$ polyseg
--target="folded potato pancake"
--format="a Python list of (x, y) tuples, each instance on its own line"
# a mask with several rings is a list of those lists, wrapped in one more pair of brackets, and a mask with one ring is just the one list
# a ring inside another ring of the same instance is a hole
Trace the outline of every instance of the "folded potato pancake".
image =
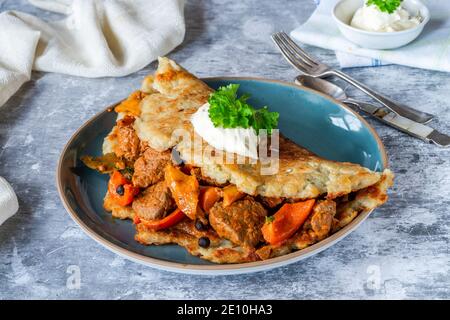
[[(225, 239), (220, 238), (214, 231), (210, 230), (205, 232), (201, 232), (195, 229), (193, 221), (186, 219), (173, 227), (168, 229), (157, 231), (148, 229), (142, 224), (136, 225), (137, 233), (135, 237), (136, 241), (146, 245), (177, 244), (184, 247), (191, 254), (216, 263), (242, 263), (260, 260), (254, 250), (236, 245)], [(203, 236), (207, 236), (211, 242), (208, 248), (199, 247), (198, 238)]]
[[(278, 150), (279, 154), (278, 173), (265, 175), (260, 170), (266, 164), (259, 161), (255, 163), (246, 158), (243, 163), (225, 164), (218, 155), (222, 151), (216, 150), (196, 135), (189, 119), (208, 99), (213, 90), (203, 82), (169, 59), (159, 57), (159, 66), (154, 75), (146, 77), (141, 88), (142, 94), (134, 94), (132, 99), (118, 109), (118, 123), (104, 140), (103, 153), (122, 154), (135, 161), (133, 184), (149, 191), (162, 177), (163, 164), (170, 162), (169, 154), (174, 148), (186, 164), (194, 168), (203, 181), (214, 181), (213, 185), (235, 184), (238, 190), (252, 196), (241, 200), (229, 209), (213, 208), (213, 228), (201, 231), (195, 229), (195, 221), (187, 218), (171, 227), (163, 230), (150, 229), (142, 223), (136, 224), (136, 241), (149, 245), (157, 245), (174, 243), (184, 247), (192, 254), (216, 263), (240, 263), (267, 259), (302, 249), (319, 241), (349, 224), (359, 213), (377, 208), (387, 200), (387, 189), (393, 184), (393, 173), (388, 169), (377, 173), (356, 164), (326, 160), (299, 146), (285, 137), (280, 136)], [(251, 215), (246, 218), (244, 213), (230, 211), (254, 206), (264, 204), (271, 212), (285, 200), (294, 202), (306, 199), (318, 199), (307, 221), (290, 239), (276, 245), (262, 244), (259, 233), (260, 225), (256, 226)], [(105, 209), (112, 212), (113, 216), (123, 219), (139, 216), (133, 209), (132, 205), (121, 207), (114, 203), (107, 192), (104, 202)], [(154, 204), (153, 193), (143, 193), (139, 197), (139, 210), (150, 210), (148, 204)], [(207, 237), (211, 243), (205, 248), (199, 245), (199, 237)], [(201, 142), (203, 149), (193, 149), (192, 140)], [(255, 233), (253, 237), (246, 237), (246, 226)], [(139, 218), (158, 213), (143, 211)], [(264, 200), (274, 200), (274, 206), (268, 206)], [(189, 135), (189, 139), (176, 133), (181, 132)], [(233, 154), (223, 154), (224, 157), (233, 158)], [(132, 116), (132, 122), (127, 116)]]
[(204, 149), (193, 150), (192, 144), (173, 133), (177, 130), (182, 129), (189, 133), (192, 139), (200, 139), (194, 132), (190, 119), (191, 115), (196, 112), (198, 108), (206, 102), (212, 90), (200, 80), (172, 61), (166, 58), (159, 58), (159, 65), (154, 77), (151, 81), (147, 79), (144, 83), (144, 89), (150, 94), (141, 101), (141, 113), (135, 122), (134, 127), (139, 138), (155, 150), (162, 151), (175, 147), (187, 163), (200, 167), (205, 175), (221, 183), (228, 182), (235, 184), (243, 192), (253, 195), (260, 195), (268, 197), (285, 197), (303, 199), (313, 198), (326, 193), (329, 198), (335, 198), (367, 187), (374, 184), (380, 180), (382, 173), (375, 172), (356, 164), (344, 162), (337, 162), (323, 159), (285, 138), (281, 137), (279, 145), (279, 173), (271, 175), (261, 175), (261, 161), (254, 165), (242, 164), (224, 164), (211, 154), (201, 152), (207, 148), (214, 149), (203, 140)]

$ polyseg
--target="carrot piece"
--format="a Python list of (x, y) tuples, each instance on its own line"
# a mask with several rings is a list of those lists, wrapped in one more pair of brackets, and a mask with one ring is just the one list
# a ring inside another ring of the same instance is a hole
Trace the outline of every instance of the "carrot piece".
[(301, 202), (291, 204), (287, 203), (282, 206), (273, 216), (266, 218), (266, 221), (262, 228), (262, 233), (265, 240), (270, 244), (276, 244), (288, 239), (302, 226), (308, 217), (315, 203), (314, 199)]
[(134, 91), (126, 100), (122, 101), (119, 105), (115, 107), (115, 112), (120, 113), (129, 113), (135, 116), (139, 116), (141, 112), (140, 107), (140, 103), (145, 96), (149, 95), (139, 90), (138, 91)]
[(221, 191), (219, 188), (215, 187), (205, 187), (200, 190), (200, 195), (199, 200), (200, 206), (204, 211), (209, 213), (209, 211), (214, 205), (217, 201), (219, 201), (222, 196)]
[(173, 166), (174, 165), (169, 164), (165, 169), (165, 180), (172, 193), (172, 195), (178, 207), (191, 219), (195, 219), (197, 215), (197, 210), (199, 194), (199, 184), (195, 176), (189, 175), (184, 174), (180, 169)]
[(239, 191), (235, 185), (229, 185), (223, 188), (223, 206), (226, 207), (230, 205), (234, 202), (240, 199), (245, 196), (245, 193)]
[(141, 223), (146, 227), (153, 230), (159, 230), (168, 228), (176, 224), (182, 220), (185, 216), (185, 215), (178, 207), (176, 210), (167, 216), (162, 219), (158, 220), (147, 220), (140, 218), (134, 220), (135, 224)]

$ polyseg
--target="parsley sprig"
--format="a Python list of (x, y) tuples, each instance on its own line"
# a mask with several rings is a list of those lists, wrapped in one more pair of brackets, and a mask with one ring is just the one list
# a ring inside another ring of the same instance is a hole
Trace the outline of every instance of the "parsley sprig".
[(382, 12), (387, 12), (390, 14), (392, 14), (400, 5), (402, 1), (403, 0), (368, 0), (367, 3), (367, 5), (374, 5), (378, 7)]
[(218, 90), (211, 94), (208, 100), (209, 106), (209, 116), (215, 127), (230, 128), (239, 128), (237, 127), (247, 128), (252, 127), (258, 135), (260, 129), (266, 129), (269, 135), (273, 129), (276, 128), (278, 123), (279, 113), (269, 111), (266, 106), (260, 109), (255, 109), (246, 102), (250, 96), (245, 94), (238, 98), (237, 95), (239, 84), (228, 84), (230, 85), (220, 87)]

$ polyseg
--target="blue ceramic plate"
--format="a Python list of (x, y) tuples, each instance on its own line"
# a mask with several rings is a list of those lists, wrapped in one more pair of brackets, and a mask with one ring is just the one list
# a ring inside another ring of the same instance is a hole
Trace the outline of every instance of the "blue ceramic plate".
[[(185, 249), (176, 245), (144, 246), (134, 240), (135, 229), (131, 221), (124, 221), (112, 218), (111, 214), (105, 211), (102, 206), (104, 194), (107, 188), (107, 177), (85, 167), (80, 160), (81, 155), (100, 155), (103, 140), (115, 124), (116, 114), (105, 110), (95, 116), (80, 128), (72, 137), (62, 152), (58, 168), (57, 183), (62, 202), (74, 220), (90, 236), (109, 249), (127, 258), (156, 268), (184, 273), (203, 274), (231, 274), (261, 271), (288, 264), (318, 253), (341, 239), (353, 230), (368, 216), (370, 212), (363, 212), (348, 226), (324, 240), (308, 248), (283, 256), (263, 261), (240, 264), (219, 265), (211, 263), (190, 255)], [(278, 81), (248, 78), (209, 78), (204, 81), (213, 88), (232, 83), (240, 83), (240, 90), (251, 95), (250, 103), (258, 107), (269, 106), (270, 110), (280, 112), (279, 127), (284, 135), (324, 158), (333, 160), (357, 163), (372, 170), (380, 171), (386, 167), (387, 163), (384, 147), (376, 133), (361, 116), (342, 104), (317, 92), (288, 83)]]

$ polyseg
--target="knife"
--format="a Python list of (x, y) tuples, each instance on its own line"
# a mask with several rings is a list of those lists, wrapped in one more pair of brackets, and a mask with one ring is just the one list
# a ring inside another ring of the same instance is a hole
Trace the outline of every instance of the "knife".
[(410, 135), (425, 141), (433, 143), (439, 146), (446, 147), (450, 146), (450, 136), (442, 133), (426, 125), (414, 121), (394, 113), (385, 108), (362, 102), (356, 101), (352, 99), (347, 99), (344, 103), (355, 106), (366, 113), (376, 118), (382, 122)]
[(348, 105), (353, 108), (355, 107), (372, 116), (382, 122), (403, 132), (427, 142), (431, 142), (439, 146), (446, 147), (450, 145), (450, 137), (426, 125), (419, 123), (397, 114), (384, 107), (380, 107), (373, 104), (362, 102), (348, 97), (343, 89), (335, 84), (326, 80), (302, 75), (295, 78), (295, 83), (315, 90), (334, 98)]

